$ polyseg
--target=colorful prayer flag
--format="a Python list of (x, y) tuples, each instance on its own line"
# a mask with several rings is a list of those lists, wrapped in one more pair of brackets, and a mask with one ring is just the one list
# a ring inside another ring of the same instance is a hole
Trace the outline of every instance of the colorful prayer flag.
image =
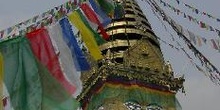
[(198, 46), (202, 46), (202, 44), (201, 37), (197, 37), (198, 42)]
[(193, 42), (196, 46), (197, 41), (196, 43), (196, 38), (195, 34), (189, 31), (188, 30), (189, 34), (189, 37), (191, 42)]
[(212, 46), (214, 49), (219, 50), (220, 48), (216, 41), (213, 39), (209, 40), (212, 42)]
[(41, 108), (42, 89), (41, 87), (40, 76), (39, 76), (35, 60), (30, 48), (29, 43), (24, 37), (19, 37), (17, 36), (16, 38), (5, 41), (0, 43), (0, 54), (1, 52), (3, 57), (3, 61), (4, 69), (3, 67), (4, 73), (4, 82), (10, 96), (11, 102), (12, 105), (15, 110), (39, 110), (39, 108)]
[(100, 16), (102, 20), (102, 24), (104, 27), (108, 25), (110, 22), (111, 24), (111, 20), (101, 8), (102, 7), (98, 7), (100, 6), (93, 0), (89, 0), (90, 3), (93, 9), (97, 14), (98, 15)]
[(85, 55), (83, 53), (78, 44), (76, 37), (74, 35), (73, 31), (71, 27), (71, 25), (68, 20), (67, 18), (63, 18), (63, 19), (59, 21), (59, 23), (61, 26), (61, 27), (63, 38), (65, 42), (68, 46), (71, 52), (73, 60), (77, 70), (80, 71), (85, 71), (90, 69), (90, 66), (87, 60)]
[(101, 23), (96, 15), (96, 13), (89, 7), (90, 6), (85, 3), (84, 2), (81, 6), (81, 8), (88, 19), (92, 22), (98, 25), (101, 32), (100, 32), (102, 35), (104, 39), (108, 40), (109, 38), (109, 36), (104, 29), (103, 25)]
[[(85, 17), (82, 13), (81, 10), (78, 10), (78, 14), (79, 14), (81, 19), (84, 23), (87, 28), (92, 32), (97, 44), (100, 45), (101, 45), (106, 42), (103, 38), (104, 37), (102, 37), (97, 33), (98, 32), (93, 29), (92, 28), (89, 24), (89, 23)], [(104, 27), (103, 30), (100, 32), (105, 32)], [(103, 28), (98, 28), (101, 29)]]
[(5, 109), (16, 110), (75, 110), (79, 107), (79, 103), (74, 99), (72, 97), (64, 88), (49, 72), (46, 67), (39, 62), (32, 53), (31, 48), (27, 39), (23, 37), (16, 36), (16, 38), (7, 40), (0, 43), (0, 52), (3, 58), (4, 82), (5, 84), (3, 104), (5, 105)]
[(57, 48), (54, 50), (57, 50), (60, 64), (61, 67), (65, 77), (71, 84), (76, 86), (77, 93), (79, 94), (82, 88), (82, 82), (80, 80), (80, 72), (77, 72), (76, 67), (74, 63), (74, 61), (77, 61), (77, 59), (73, 60), (70, 48), (68, 46), (64, 40), (63, 37), (63, 35), (61, 27), (59, 23), (56, 23), (56, 24), (49, 27), (47, 29), (51, 40), (54, 48)]
[(114, 11), (114, 5), (112, 1), (113, 0), (96, 0), (99, 4), (99, 5), (103, 11), (105, 11), (107, 15), (110, 15), (108, 16), (113, 17)]
[(202, 41), (206, 44), (207, 40), (206, 38), (202, 37)]
[(43, 65), (43, 66), (47, 67), (47, 68), (52, 75), (60, 82), (69, 93), (74, 93), (76, 89), (74, 85), (70, 84), (64, 76), (60, 67), (59, 60), (58, 61), (58, 56), (55, 52), (50, 39), (48, 33), (46, 29), (41, 28), (39, 29), (29, 33), (26, 35), (30, 43), (31, 47), (32, 50), (35, 56)]
[(206, 24), (201, 21), (200, 22), (200, 27), (202, 28), (206, 28)]
[(69, 14), (69, 16), (68, 17), (71, 22), (72, 23), (78, 28), (82, 36), (82, 39), (85, 43), (91, 55), (95, 60), (99, 60), (103, 58), (102, 54), (101, 56), (101, 51), (100, 51), (98, 46), (94, 38), (94, 37), (93, 33), (89, 30), (83, 22), (82, 19), (81, 19), (78, 11), (74, 11), (73, 13)]

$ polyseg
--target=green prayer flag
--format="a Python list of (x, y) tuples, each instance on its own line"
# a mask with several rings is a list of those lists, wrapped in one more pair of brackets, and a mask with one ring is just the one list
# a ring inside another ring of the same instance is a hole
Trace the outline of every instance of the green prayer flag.
[(4, 73), (4, 82), (9, 93), (11, 101), (12, 107), (13, 105), (14, 110), (39, 110), (41, 107), (41, 98), (42, 92), (40, 78), (35, 60), (33, 55), (31, 51), (27, 40), (23, 38), (19, 37), (12, 39), (0, 43), (0, 52), (2, 53), (3, 57), (3, 61), (4, 69), (3, 67)]
[(40, 63), (36, 59), (32, 52), (28, 41), (25, 37), (21, 37), (17, 36), (16, 38), (0, 42), (0, 53), (2, 53), (3, 59), (3, 64), (4, 82), (9, 93), (9, 96), (11, 100), (11, 104), (14, 110), (76, 110), (79, 105), (79, 103), (74, 99), (72, 97), (60, 84), (49, 72), (46, 67), (45, 67)]
[(106, 14), (110, 15), (108, 16), (113, 16), (114, 12), (114, 4), (112, 0), (97, 0), (97, 1), (99, 4), (102, 10), (106, 12)]

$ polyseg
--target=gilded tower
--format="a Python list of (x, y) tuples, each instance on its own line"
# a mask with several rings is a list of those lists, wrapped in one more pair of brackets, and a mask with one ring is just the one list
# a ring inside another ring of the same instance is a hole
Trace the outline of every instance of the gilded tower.
[(180, 110), (181, 108), (175, 96), (176, 92), (183, 88), (183, 84), (184, 80), (183, 77), (175, 78), (170, 64), (164, 61), (163, 56), (161, 52), (159, 43), (156, 36), (152, 30), (150, 25), (148, 21), (140, 8), (135, 0), (115, 0), (123, 5), (125, 14), (123, 18), (117, 19), (113, 19), (112, 23), (105, 28), (110, 37), (109, 41), (99, 47), (105, 57), (102, 61), (97, 62), (93, 62), (93, 66), (92, 70), (83, 74), (82, 79), (84, 83), (83, 87), (83, 91), (77, 99), (81, 101), (83, 109), (90, 110)]

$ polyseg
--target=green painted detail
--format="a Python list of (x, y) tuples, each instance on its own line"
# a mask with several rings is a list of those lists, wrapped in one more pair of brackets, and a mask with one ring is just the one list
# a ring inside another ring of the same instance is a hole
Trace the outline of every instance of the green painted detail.
[(105, 85), (100, 91), (99, 93), (94, 94), (90, 101), (89, 102), (89, 106), (88, 104), (87, 110), (96, 110), (101, 106), (108, 110), (113, 110), (110, 108), (118, 108), (118, 110), (127, 110), (125, 105), (123, 105), (127, 102), (134, 102), (140, 104), (142, 108), (146, 108), (147, 105), (151, 104), (155, 104), (159, 105), (167, 110), (180, 110), (176, 108), (181, 108), (177, 101), (175, 97), (175, 94), (153, 90), (154, 89), (141, 88), (137, 86), (133, 86), (117, 85)]

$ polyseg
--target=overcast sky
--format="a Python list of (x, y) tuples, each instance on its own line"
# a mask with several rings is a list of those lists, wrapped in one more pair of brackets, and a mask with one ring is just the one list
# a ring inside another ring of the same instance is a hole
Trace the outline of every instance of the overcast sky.
[[(165, 60), (169, 60), (173, 66), (174, 71), (180, 76), (184, 74), (186, 79), (185, 86), (186, 91), (186, 95), (178, 92), (177, 96), (179, 101), (182, 106), (183, 110), (219, 110), (220, 96), (220, 86), (215, 85), (206, 77), (201, 73), (194, 68), (189, 61), (186, 56), (182, 53), (170, 48), (170, 47), (161, 43), (162, 52), (163, 52)], [(34, 16), (42, 13), (69, 0), (0, 0), (0, 30), (1, 30), (14, 25), (22, 21), (24, 21)], [(216, 34), (205, 30), (198, 27), (198, 25), (194, 24), (186, 19), (173, 13), (169, 8), (162, 7), (174, 20), (180, 24), (186, 29), (193, 31), (194, 33), (206, 38), (218, 38)], [(220, 18), (219, 8), (220, 0), (180, 0), (197, 8), (202, 11), (208, 12), (214, 16)], [(169, 35), (164, 29), (161, 24), (157, 19), (152, 13), (149, 6), (143, 2), (140, 1), (141, 6), (148, 19), (152, 26), (156, 34), (157, 35), (166, 41), (175, 44), (171, 41), (171, 37)], [(220, 71), (220, 53), (217, 51), (212, 49), (210, 45), (204, 45), (201, 47), (196, 47), (217, 67)], [(190, 10), (183, 6), (175, 4), (175, 0), (163, 0), (182, 10), (190, 15), (196, 16), (198, 19), (203, 20), (217, 28), (220, 29), (220, 23), (215, 22), (205, 17), (194, 14)], [(171, 28), (168, 28), (169, 31), (174, 34), (177, 40), (180, 41), (183, 46), (185, 46), (184, 44), (173, 31)], [(194, 60), (198, 63), (199, 64), (198, 60)], [(190, 54), (190, 50), (186, 50), (189, 52)], [(192, 57), (194, 55), (191, 53)]]
[[(182, 106), (183, 110), (219, 110), (220, 94), (220, 87), (213, 84), (205, 75), (200, 72), (194, 67), (192, 65), (189, 60), (183, 53), (171, 48), (165, 44), (161, 43), (162, 51), (165, 59), (170, 61), (176, 74), (176, 75), (180, 75), (185, 74), (186, 82), (184, 83), (186, 95), (178, 92), (177, 97), (179, 101)], [(207, 39), (217, 39), (219, 38), (216, 33), (205, 30), (206, 29), (201, 29), (198, 25), (194, 23), (189, 21), (188, 19), (184, 19), (183, 16), (178, 15), (169, 8), (159, 4), (164, 11), (174, 20), (185, 28), (193, 32), (198, 35)], [(153, 28), (155, 32), (159, 37), (168, 42), (175, 45), (176, 43), (172, 41), (170, 35), (165, 30), (161, 24), (152, 12), (149, 6), (145, 4), (147, 2), (139, 2), (142, 8)], [(178, 0), (195, 7), (199, 9), (200, 11), (204, 11), (216, 17), (220, 18), (220, 14), (218, 10), (220, 2), (219, 0)], [(177, 0), (162, 0), (172, 5), (191, 16), (195, 17), (199, 20), (201, 20), (209, 24), (218, 29), (220, 29), (220, 23), (215, 21), (217, 20), (210, 19), (204, 16), (198, 15), (194, 13), (188, 8), (181, 4), (179, 6), (175, 1)], [(220, 68), (220, 52), (215, 50), (209, 45), (204, 45), (203, 43), (202, 47), (196, 46), (198, 50), (206, 56), (219, 70)], [(193, 54), (188, 48), (185, 44), (182, 39), (179, 38), (173, 30), (168, 25), (168, 31), (174, 35), (176, 40), (180, 42), (190, 55), (194, 58), (196, 63), (200, 65), (199, 60), (196, 59)]]

